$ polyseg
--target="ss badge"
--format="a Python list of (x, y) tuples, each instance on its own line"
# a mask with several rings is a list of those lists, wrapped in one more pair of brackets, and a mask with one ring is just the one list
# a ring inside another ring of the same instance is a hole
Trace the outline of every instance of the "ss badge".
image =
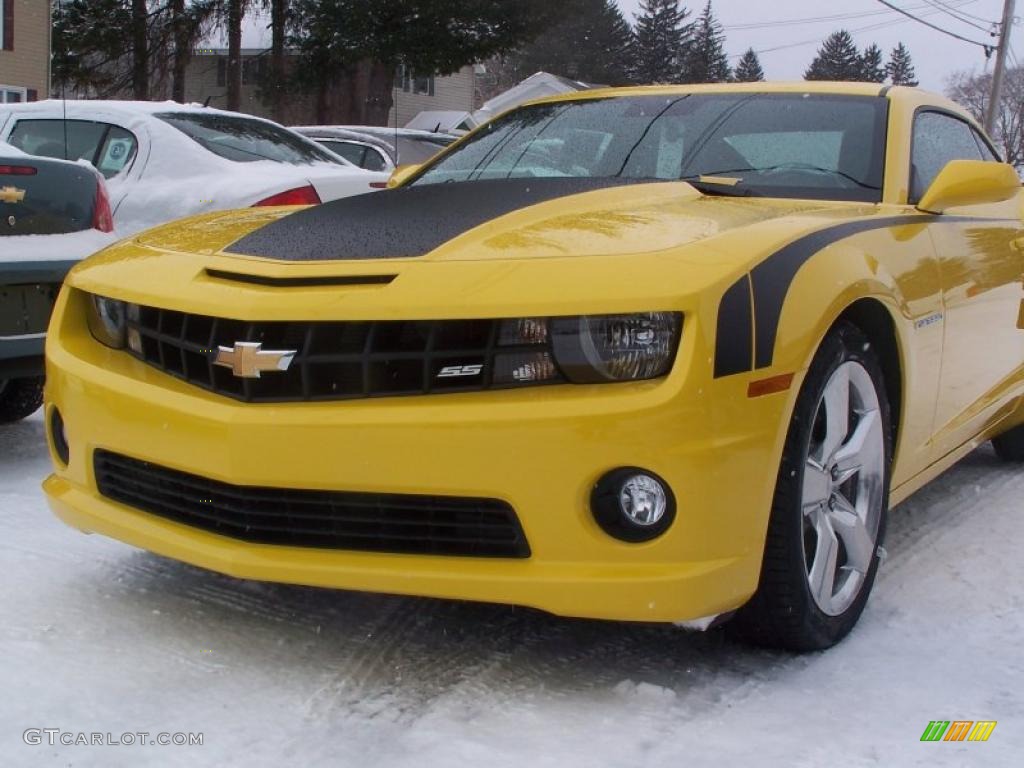
[(466, 365), (446, 366), (437, 374), (437, 378), (444, 378), (465, 377), (476, 376), (482, 373), (483, 367), (482, 363), (477, 365)]

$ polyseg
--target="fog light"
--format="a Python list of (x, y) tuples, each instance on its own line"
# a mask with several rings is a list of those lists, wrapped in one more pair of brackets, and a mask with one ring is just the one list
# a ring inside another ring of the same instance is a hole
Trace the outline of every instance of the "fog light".
[(51, 439), (54, 450), (57, 456), (64, 466), (68, 466), (70, 453), (64, 422), (58, 408), (54, 406), (51, 410), (50, 415), (49, 423)]
[(675, 501), (673, 493), (666, 482), (654, 473), (639, 468), (621, 468), (608, 473), (595, 485), (591, 498), (592, 511), (597, 522), (606, 533), (623, 541), (634, 542), (648, 541), (664, 533), (675, 519)]

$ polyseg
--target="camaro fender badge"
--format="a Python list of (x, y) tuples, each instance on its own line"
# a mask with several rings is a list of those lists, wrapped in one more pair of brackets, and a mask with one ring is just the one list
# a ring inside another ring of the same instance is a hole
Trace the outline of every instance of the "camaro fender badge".
[(9, 203), (13, 204), (22, 202), (25, 199), (26, 191), (12, 186), (6, 186), (1, 188), (0, 189), (0, 202)]
[(231, 369), (234, 376), (242, 378), (261, 378), (262, 372), (283, 372), (288, 370), (298, 350), (263, 350), (260, 342), (235, 342), (234, 347), (218, 346), (213, 363)]
[(943, 313), (939, 312), (936, 312), (920, 319), (915, 322), (915, 329), (921, 329), (943, 321), (944, 317)]

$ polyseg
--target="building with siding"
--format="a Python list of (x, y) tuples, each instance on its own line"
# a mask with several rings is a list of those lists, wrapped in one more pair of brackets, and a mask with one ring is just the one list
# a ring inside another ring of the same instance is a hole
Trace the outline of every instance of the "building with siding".
[(50, 34), (51, 25), (49, 0), (0, 0), (0, 103), (31, 101), (48, 98), (49, 90)]
[[(422, 111), (449, 110), (471, 113), (476, 107), (476, 74), (473, 66), (467, 66), (450, 76), (420, 76), (408, 70), (401, 69), (396, 75), (392, 108), (389, 114), (388, 125), (404, 126)], [(196, 51), (188, 66), (185, 93), (187, 101), (222, 108), (227, 108), (227, 50), (219, 48), (204, 48)], [(260, 117), (271, 117), (269, 106), (261, 100), (259, 83), (269, 63), (265, 49), (250, 48), (242, 50), (243, 74), (240, 111)], [(309, 125), (316, 122), (314, 97), (305, 95), (291, 95), (285, 101), (285, 123)]]

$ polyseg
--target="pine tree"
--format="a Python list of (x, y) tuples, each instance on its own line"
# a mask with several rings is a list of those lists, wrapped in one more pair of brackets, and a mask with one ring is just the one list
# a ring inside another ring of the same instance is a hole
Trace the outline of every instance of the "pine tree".
[(757, 82), (765, 80), (765, 76), (757, 54), (751, 47), (744, 53), (736, 67), (734, 72), (733, 79), (737, 82)]
[(724, 33), (721, 25), (714, 16), (711, 0), (709, 0), (694, 27), (693, 36), (683, 63), (683, 77), (686, 83), (703, 83), (726, 82), (730, 77), (730, 68), (724, 48)]
[(904, 44), (900, 42), (897, 47), (893, 49), (886, 69), (893, 85), (901, 85), (914, 87), (918, 85), (915, 72), (910, 53)]
[(812, 63), (805, 73), (805, 80), (850, 81), (860, 80), (862, 67), (861, 58), (852, 37), (848, 31), (840, 30), (829, 36), (822, 45)]
[(630, 82), (629, 74), (632, 69), (632, 31), (614, 0), (565, 0), (562, 5), (565, 13), (561, 21), (552, 25), (514, 55), (514, 64), (517, 70), (527, 75), (543, 71), (586, 82), (607, 85), (624, 85)]
[(634, 30), (633, 49), (633, 81), (643, 84), (682, 82), (683, 64), (693, 32), (693, 24), (685, 22), (690, 12), (679, 5), (679, 0), (641, 0)]
[(864, 51), (861, 57), (861, 79), (867, 82), (883, 83), (887, 76), (887, 68), (883, 63), (883, 53), (877, 44), (871, 44)]

